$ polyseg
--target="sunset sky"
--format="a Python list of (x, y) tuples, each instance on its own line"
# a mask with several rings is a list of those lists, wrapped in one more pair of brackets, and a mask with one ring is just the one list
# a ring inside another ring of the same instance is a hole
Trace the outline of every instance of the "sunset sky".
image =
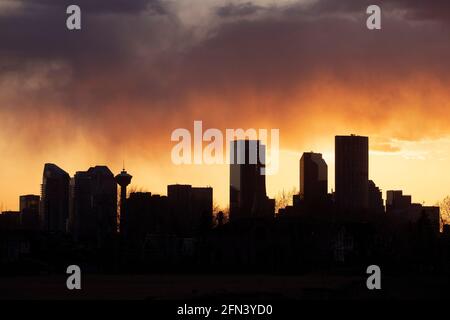
[[(450, 193), (450, 0), (393, 0), (389, 1), (333, 0), (166, 0), (0, 0), (0, 210), (17, 210), (19, 194), (39, 193), (44, 162), (53, 162), (71, 174), (98, 164), (108, 165), (114, 173), (120, 172), (124, 160), (128, 172), (134, 176), (131, 186), (155, 193), (166, 194), (166, 184), (182, 183), (213, 186), (215, 201), (225, 207), (228, 203), (228, 167), (224, 165), (172, 165), (170, 133), (177, 128), (193, 129), (193, 120), (202, 120), (204, 128), (253, 128), (280, 129), (280, 173), (267, 178), (268, 194), (273, 197), (283, 189), (298, 188), (299, 160), (303, 151), (322, 152), (329, 166), (329, 191), (334, 187), (334, 135), (352, 133), (369, 136), (370, 156), (369, 177), (383, 190), (400, 189), (413, 196), (413, 201), (432, 205)], [(66, 7), (70, 4), (80, 5), (82, 12), (82, 31), (66, 30)], [(366, 26), (366, 7), (378, 3), (382, 9), (382, 30), (369, 31)]]

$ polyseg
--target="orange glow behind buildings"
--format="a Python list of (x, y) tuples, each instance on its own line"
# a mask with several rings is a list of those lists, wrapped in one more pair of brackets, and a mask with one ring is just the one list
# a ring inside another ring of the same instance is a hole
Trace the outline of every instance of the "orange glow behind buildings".
[[(59, 21), (44, 4), (36, 10), (36, 19), (48, 33), (44, 35), (23, 25), (24, 8), (0, 8), (0, 13), (17, 20), (16, 37), (0, 32), (0, 210), (18, 210), (19, 194), (39, 194), (44, 163), (53, 162), (71, 174), (98, 164), (108, 165), (114, 173), (120, 172), (123, 159), (128, 172), (134, 176), (131, 187), (165, 195), (167, 184), (180, 183), (214, 187), (214, 200), (222, 207), (228, 207), (229, 169), (226, 165), (173, 165), (170, 156), (175, 143), (170, 140), (171, 132), (179, 127), (193, 130), (193, 120), (202, 120), (205, 128), (280, 129), (280, 169), (277, 175), (267, 177), (267, 190), (270, 197), (299, 186), (299, 162), (302, 152), (321, 152), (328, 164), (329, 192), (334, 188), (334, 136), (351, 133), (369, 136), (370, 156), (369, 177), (383, 190), (402, 189), (413, 197), (413, 201), (432, 205), (450, 193), (450, 72), (450, 27), (447, 19), (440, 16), (438, 8), (423, 17), (416, 8), (385, 7), (382, 31), (368, 31), (365, 26), (365, 9), (358, 6), (344, 14), (332, 6), (313, 10), (315, 1), (284, 1), (272, 6), (261, 0), (259, 9), (245, 16), (213, 15), (215, 2), (193, 1), (191, 10), (175, 2), (169, 9), (173, 15), (151, 12), (134, 12), (116, 16), (100, 12), (91, 13), (88, 32), (67, 35), (57, 31)], [(32, 43), (34, 47), (24, 48), (25, 43)]]

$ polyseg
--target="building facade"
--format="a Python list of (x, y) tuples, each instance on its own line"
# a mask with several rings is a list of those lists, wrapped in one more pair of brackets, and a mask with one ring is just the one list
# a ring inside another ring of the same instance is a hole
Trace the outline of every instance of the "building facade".
[(90, 168), (86, 171), (80, 171), (76, 173), (73, 179), (71, 195), (72, 199), (71, 221), (72, 229), (76, 239), (91, 241), (101, 245), (109, 238), (117, 233), (117, 185), (113, 173), (105, 166), (96, 166)]
[(326, 163), (320, 153), (307, 152), (303, 154), (300, 160), (300, 194), (301, 198), (306, 204), (319, 205), (326, 201), (328, 189), (328, 168)]
[(39, 229), (39, 213), (40, 195), (23, 195), (19, 197), (20, 219), (21, 227), (26, 230), (35, 230)]
[(368, 188), (368, 137), (352, 135), (348, 136), (335, 136), (335, 202), (338, 211), (342, 213), (357, 213), (367, 211), (369, 205)]
[(275, 203), (273, 199), (269, 199), (266, 194), (265, 169), (265, 146), (258, 140), (237, 140), (231, 142), (230, 165), (230, 207), (229, 218), (231, 222), (241, 219), (266, 217), (270, 218), (274, 216), (274, 210)]
[(69, 183), (70, 179), (69, 174), (54, 164), (48, 163), (44, 165), (43, 180), (41, 187), (41, 199), (39, 217), (40, 226), (43, 231), (52, 232), (62, 232), (64, 233), (68, 231), (69, 213)]

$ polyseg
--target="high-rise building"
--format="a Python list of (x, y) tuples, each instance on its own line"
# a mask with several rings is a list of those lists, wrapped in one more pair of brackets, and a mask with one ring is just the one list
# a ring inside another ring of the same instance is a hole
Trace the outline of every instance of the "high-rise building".
[(129, 244), (136, 245), (142, 245), (147, 235), (164, 234), (171, 233), (168, 217), (168, 203), (167, 196), (153, 195), (149, 192), (132, 192), (127, 200), (127, 209), (126, 214), (123, 218), (124, 224), (123, 231), (123, 235)]
[(342, 213), (353, 213), (366, 212), (369, 204), (368, 191), (368, 137), (352, 135), (348, 136), (335, 136), (335, 201), (338, 211)]
[(230, 167), (230, 210), (229, 217), (231, 222), (244, 218), (267, 217), (274, 217), (274, 200), (268, 198), (266, 194), (265, 173), (265, 146), (258, 140), (237, 140), (231, 142)]
[(41, 188), (41, 200), (39, 216), (40, 225), (42, 230), (52, 232), (67, 232), (69, 213), (69, 174), (54, 164), (48, 163), (44, 165), (43, 178), (43, 182)]
[(116, 179), (117, 184), (119, 185), (121, 189), (120, 194), (120, 231), (122, 234), (123, 218), (126, 213), (125, 214), (126, 208), (126, 197), (127, 193), (126, 191), (127, 187), (131, 182), (132, 176), (126, 172), (125, 167), (121, 172), (120, 174), (116, 175), (115, 179)]
[(369, 206), (369, 210), (371, 213), (378, 214), (382, 214), (385, 212), (384, 207), (382, 195), (382, 192), (376, 185), (372, 180), (369, 180), (368, 188)]
[(213, 197), (213, 190), (211, 187), (199, 188), (193, 187), (190, 185), (181, 185), (177, 184), (168, 186), (168, 196), (169, 216), (170, 214), (169, 222), (176, 234), (189, 235), (193, 235), (198, 233), (211, 227), (212, 219)]
[(327, 165), (320, 153), (307, 152), (303, 154), (300, 160), (300, 195), (301, 199), (306, 204), (314, 206), (322, 204), (326, 201), (328, 189), (328, 180)]
[(19, 197), (20, 213), (20, 222), (23, 229), (28, 230), (34, 230), (39, 229), (39, 213), (40, 195), (23, 195)]
[(431, 231), (436, 234), (439, 234), (441, 221), (440, 208), (439, 206), (421, 206), (421, 210), (420, 215), (416, 214), (417, 221), (421, 221), (419, 219), (423, 218), (424, 217), (428, 220), (429, 226)]
[(386, 210), (388, 217), (394, 221), (402, 223), (419, 223), (421, 220), (426, 219), (431, 231), (438, 234), (440, 230), (440, 208), (436, 206), (424, 206), (418, 203), (412, 203), (412, 199), (410, 195), (403, 195), (402, 190), (387, 190)]
[(0, 231), (6, 231), (6, 230), (10, 231), (15, 230), (13, 231), (18, 230), (21, 228), (20, 221), (20, 212), (16, 211), (4, 211), (0, 213)]
[(77, 172), (74, 177), (72, 194), (73, 198), (72, 203), (72, 215), (73, 229), (76, 239), (95, 241), (98, 245), (102, 245), (105, 241), (117, 232), (117, 185), (113, 173), (105, 166), (90, 167), (86, 172)]
[(386, 211), (389, 215), (395, 212), (398, 212), (409, 209), (412, 203), (412, 199), (410, 195), (403, 195), (403, 191), (401, 190), (389, 190), (385, 193), (387, 194), (386, 203)]
[(197, 214), (197, 218), (200, 218), (199, 230), (207, 230), (211, 228), (213, 224), (213, 189), (210, 187), (192, 187), (192, 211)]

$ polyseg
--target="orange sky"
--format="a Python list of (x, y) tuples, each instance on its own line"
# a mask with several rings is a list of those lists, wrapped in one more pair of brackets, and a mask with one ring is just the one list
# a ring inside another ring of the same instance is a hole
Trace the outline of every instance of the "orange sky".
[[(398, 142), (402, 151), (390, 152), (370, 151), (370, 177), (385, 191), (389, 189), (402, 189), (407, 193), (413, 195), (414, 201), (432, 204), (449, 194), (450, 174), (446, 168), (450, 158), (450, 139), (442, 139), (417, 142)], [(28, 193), (39, 193), (39, 187), (42, 171), (42, 164), (49, 159), (57, 163), (68, 171), (72, 175), (76, 170), (87, 169), (90, 165), (106, 163), (115, 173), (121, 169), (121, 161), (113, 155), (101, 154), (96, 155), (86, 151), (96, 152), (81, 144), (77, 146), (71, 145), (71, 151), (63, 153), (59, 152), (35, 158), (35, 161), (17, 159), (9, 161), (2, 161), (2, 168), (11, 168), (3, 171), (0, 186), (3, 195), (2, 200), (3, 209), (18, 209), (18, 195)], [(166, 159), (157, 159), (135, 158), (126, 160), (127, 169), (134, 177), (131, 186), (153, 192), (165, 194), (165, 185), (169, 183), (191, 183), (195, 185), (210, 185), (214, 187), (215, 200), (222, 206), (226, 207), (228, 196), (228, 167), (224, 165), (190, 165), (175, 166), (169, 163), (169, 155)], [(277, 175), (268, 177), (267, 186), (269, 195), (274, 196), (283, 189), (290, 190), (294, 187), (298, 188), (298, 163), (302, 150), (282, 150), (280, 157), (280, 170)], [(327, 142), (325, 138), (313, 140), (305, 150), (322, 151), (329, 167), (329, 191), (334, 187), (334, 155), (333, 136)], [(13, 184), (6, 183), (13, 180), (18, 181)]]
[[(450, 171), (446, 169), (450, 158), (450, 139), (445, 129), (446, 118), (444, 106), (439, 117), (427, 119), (424, 110), (414, 102), (422, 99), (432, 86), (436, 92), (426, 100), (448, 107), (449, 93), (431, 80), (425, 85), (425, 80), (413, 91), (412, 84), (405, 82), (405, 88), (397, 87), (398, 98), (389, 103), (406, 107), (381, 112), (377, 102), (365, 91), (355, 95), (346, 87), (327, 86), (317, 94), (312, 90), (309, 94), (287, 100), (283, 106), (279, 100), (272, 101), (262, 97), (243, 97), (238, 100), (246, 110), (255, 110), (261, 99), (266, 104), (272, 104), (284, 110), (292, 110), (290, 114), (275, 114), (271, 117), (262, 116), (253, 121), (247, 120), (235, 123), (243, 128), (279, 128), (281, 149), (279, 174), (267, 178), (268, 194), (273, 197), (283, 189), (288, 190), (298, 186), (299, 173), (298, 162), (303, 151), (322, 152), (329, 166), (329, 191), (334, 187), (334, 135), (356, 133), (370, 136), (370, 176), (384, 192), (389, 189), (402, 189), (413, 196), (413, 201), (434, 204), (450, 193)], [(170, 141), (170, 131), (176, 128), (175, 123), (161, 130), (161, 134), (155, 135), (153, 129), (140, 126), (136, 133), (124, 133), (131, 137), (115, 145), (96, 133), (86, 132), (76, 127), (69, 130), (69, 134), (65, 135), (66, 128), (73, 125), (68, 118), (53, 115), (46, 120), (53, 124), (49, 129), (47, 141), (54, 139), (50, 145), (40, 141), (38, 126), (35, 132), (31, 123), (24, 132), (17, 126), (19, 140), (12, 140), (0, 129), (2, 154), (6, 155), (1, 159), (2, 177), (0, 181), (1, 199), (4, 209), (17, 209), (19, 194), (38, 193), (44, 163), (50, 161), (59, 165), (73, 175), (76, 170), (86, 170), (90, 165), (107, 164), (115, 172), (119, 172), (124, 158), (128, 171), (134, 176), (132, 186), (156, 193), (165, 194), (165, 185), (172, 183), (188, 183), (201, 186), (213, 185), (215, 201), (225, 208), (228, 202), (228, 167), (224, 165), (173, 165), (170, 158), (171, 149), (176, 143)], [(226, 115), (222, 118), (220, 114), (210, 114), (204, 120), (204, 130), (211, 126), (223, 130), (228, 127), (220, 124), (229, 120)], [(227, 106), (213, 99), (209, 100), (203, 97), (195, 106), (201, 110), (207, 105), (219, 110), (225, 110)], [(191, 119), (179, 120), (179, 126), (193, 131), (193, 123)], [(309, 107), (296, 111), (295, 106), (296, 102)], [(119, 124), (115, 124), (114, 135), (120, 135)], [(194, 109), (192, 118), (196, 119)], [(36, 138), (29, 134), (30, 130)]]
[(179, 128), (193, 129), (193, 120), (202, 120), (205, 128), (280, 129), (280, 172), (267, 179), (268, 194), (274, 196), (283, 189), (298, 188), (298, 162), (303, 151), (323, 152), (329, 168), (329, 191), (334, 186), (334, 135), (352, 133), (370, 136), (370, 177), (382, 190), (401, 189), (413, 196), (413, 201), (432, 204), (450, 194), (450, 170), (446, 167), (450, 159), (450, 59), (450, 31), (449, 6), (446, 2), (392, 1), (383, 6), (382, 31), (368, 31), (365, 26), (365, 5), (371, 1), (285, 0), (274, 3), (270, 1), (191, 1), (188, 6), (185, 2), (145, 0), (133, 2), (109, 1), (108, 6), (80, 0), (84, 16), (84, 29), (78, 33), (66, 32), (58, 3), (22, 0), (18, 6), (0, 5), (0, 197), (1, 209), (17, 209), (19, 194), (39, 193), (44, 162), (54, 162), (71, 174), (97, 164), (107, 164), (114, 173), (120, 171), (123, 159), (133, 177), (132, 186), (165, 195), (167, 184), (178, 183), (213, 186), (215, 201), (225, 208), (228, 201), (228, 169), (226, 165), (202, 166), (174, 166), (170, 160), (172, 130)]

